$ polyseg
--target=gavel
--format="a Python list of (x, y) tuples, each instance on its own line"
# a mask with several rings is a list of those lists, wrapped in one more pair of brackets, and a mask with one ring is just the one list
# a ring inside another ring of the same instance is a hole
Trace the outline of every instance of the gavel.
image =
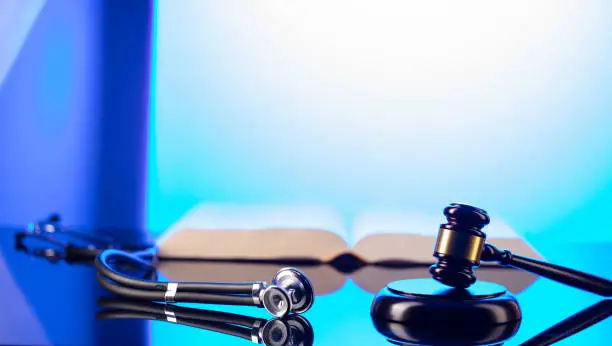
[(486, 211), (466, 204), (453, 203), (444, 209), (444, 214), (447, 219), (447, 223), (440, 225), (439, 231), (433, 255), (439, 260), (428, 269), (434, 279), (448, 286), (458, 288), (466, 288), (477, 282), (472, 268), (478, 267), (481, 262), (496, 262), (503, 267), (512, 267), (536, 274), (567, 285), (606, 297), (612, 296), (612, 281), (576, 270), (544, 262), (514, 254), (507, 250), (501, 250), (490, 244), (486, 243), (486, 235), (483, 228), (490, 223), (490, 219)]

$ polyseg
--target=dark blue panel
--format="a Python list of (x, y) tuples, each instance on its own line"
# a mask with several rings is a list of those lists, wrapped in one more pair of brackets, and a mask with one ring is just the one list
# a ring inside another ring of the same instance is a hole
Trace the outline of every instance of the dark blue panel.
[[(57, 0), (46, 2), (11, 69), (4, 78), (0, 92), (0, 224), (20, 225), (53, 212), (59, 212), (67, 223), (88, 226), (120, 226), (127, 230), (116, 234), (126, 239), (141, 238), (145, 233), (135, 230), (142, 227), (148, 104), (149, 40), (150, 1)], [(93, 313), (97, 294), (101, 291), (90, 269), (74, 268), (68, 271), (44, 270), (32, 275), (30, 266), (38, 262), (17, 258), (8, 269), (26, 296), (53, 344), (116, 344), (117, 338), (129, 334), (128, 345), (145, 344), (147, 331), (141, 322), (110, 328), (111, 324), (93, 324)], [(8, 259), (21, 255), (12, 253), (10, 243), (3, 242), (0, 251)], [(74, 323), (56, 318), (58, 308), (74, 318)], [(49, 292), (57, 292), (58, 305), (49, 304)], [(87, 279), (75, 279), (84, 269), (88, 272)], [(71, 299), (62, 299), (61, 293), (69, 295)], [(7, 233), (3, 239), (12, 239)]]
[[(100, 43), (101, 55), (100, 74), (101, 82), (98, 133), (97, 169), (95, 190), (96, 198), (94, 213), (94, 224), (99, 227), (113, 227), (117, 239), (134, 243), (148, 240), (148, 233), (143, 230), (144, 222), (144, 199), (146, 183), (146, 164), (148, 121), (150, 54), (150, 32), (152, 12), (152, 5), (150, 0), (134, 1), (109, 0), (101, 2), (101, 38)], [(143, 345), (147, 343), (148, 330), (142, 321), (128, 321), (124, 324), (102, 323), (97, 328), (95, 338), (99, 345), (117, 344), (118, 339), (124, 345)]]
[[(151, 1), (130, 1), (112, 0), (102, 2), (101, 24), (104, 29), (101, 33), (101, 57), (100, 74), (101, 82), (99, 116), (97, 128), (99, 135), (98, 149), (96, 160), (98, 165), (95, 189), (98, 201), (95, 211), (95, 225), (125, 228), (138, 228), (143, 226), (144, 218), (144, 198), (146, 183), (146, 165), (148, 120), (150, 53), (150, 24), (152, 13)], [(145, 233), (121, 231), (117, 235), (130, 240), (146, 237)]]

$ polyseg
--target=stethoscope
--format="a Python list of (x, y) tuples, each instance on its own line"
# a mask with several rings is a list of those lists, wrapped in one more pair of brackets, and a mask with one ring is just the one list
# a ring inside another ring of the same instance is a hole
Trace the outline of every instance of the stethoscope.
[[(282, 317), (290, 313), (302, 314), (311, 307), (314, 301), (313, 285), (305, 274), (296, 268), (290, 267), (281, 268), (273, 277), (270, 284), (264, 281), (248, 282), (163, 282), (130, 275), (120, 269), (122, 265), (140, 268), (150, 272), (155, 272), (154, 262), (157, 260), (154, 248), (144, 248), (140, 246), (127, 246), (119, 247), (106, 237), (99, 237), (64, 229), (59, 222), (59, 217), (54, 216), (45, 221), (29, 225), (25, 232), (16, 233), (16, 248), (52, 260), (64, 259), (68, 261), (83, 261), (94, 258), (94, 264), (97, 270), (97, 280), (102, 287), (115, 294), (132, 300), (171, 303), (193, 303), (254, 306), (264, 308), (273, 316)], [(54, 247), (31, 251), (24, 244), (26, 239), (32, 237), (43, 241)], [(57, 241), (55, 236), (60, 234), (83, 242), (87, 245), (76, 246), (71, 243)]]
[(308, 346), (313, 344), (314, 336), (312, 327), (306, 318), (299, 315), (293, 314), (278, 318), (266, 319), (224, 312), (199, 309), (159, 303), (134, 301), (121, 298), (103, 298), (98, 301), (98, 306), (105, 308), (96, 314), (97, 319), (141, 319), (166, 322), (183, 325), (229, 335), (251, 341), (256, 344), (262, 344), (272, 346)]
[(133, 254), (119, 250), (109, 249), (101, 252), (95, 259), (95, 266), (98, 271), (97, 280), (107, 290), (122, 297), (144, 301), (154, 301), (170, 303), (186, 302), (197, 303), (231, 305), (241, 305), (263, 307), (274, 316), (281, 317), (291, 313), (302, 313), (306, 311), (312, 306), (314, 299), (314, 294), (311, 282), (304, 273), (295, 268), (288, 267), (280, 269), (274, 276), (270, 285), (263, 281), (230, 283), (218, 282), (166, 282), (152, 281), (128, 276), (114, 269), (112, 262), (126, 262), (144, 267), (151, 265)]

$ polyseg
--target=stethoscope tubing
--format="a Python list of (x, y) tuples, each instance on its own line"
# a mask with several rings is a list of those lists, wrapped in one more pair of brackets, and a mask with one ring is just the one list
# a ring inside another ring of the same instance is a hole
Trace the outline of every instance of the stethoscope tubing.
[(95, 259), (94, 264), (98, 271), (97, 280), (103, 287), (115, 294), (131, 299), (149, 301), (162, 301), (169, 302), (168, 295), (170, 284), (174, 284), (172, 295), (170, 302), (185, 302), (232, 305), (257, 305), (253, 295), (255, 287), (264, 283), (252, 282), (237, 283), (211, 282), (182, 282), (174, 283), (151, 281), (128, 276), (114, 269), (110, 264), (115, 261), (127, 261), (140, 267), (154, 269), (150, 263), (133, 254), (115, 249), (109, 249), (101, 252)]

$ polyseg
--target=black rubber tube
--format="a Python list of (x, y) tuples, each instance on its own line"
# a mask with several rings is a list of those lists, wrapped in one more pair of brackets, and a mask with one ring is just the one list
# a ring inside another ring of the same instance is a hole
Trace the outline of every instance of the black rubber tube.
[(195, 282), (194, 283), (186, 282), (179, 282), (179, 290), (186, 292), (208, 293), (227, 294), (242, 294), (251, 296), (253, 292), (253, 286), (255, 283), (248, 282), (240, 283), (226, 283), (222, 282), (214, 283), (207, 283), (203, 282), (199, 283)]
[(142, 319), (160, 321), (167, 321), (167, 316), (163, 314), (157, 314), (137, 311), (116, 309), (109, 309), (100, 311), (95, 314), (96, 319)]
[[(212, 304), (233, 305), (248, 305), (252, 306), (256, 304), (251, 296), (224, 295), (187, 292), (177, 292), (174, 297), (174, 301), (179, 302), (186, 302)], [(97, 273), (96, 279), (104, 288), (113, 293), (120, 296), (136, 300), (153, 301), (165, 301), (165, 291), (142, 290), (118, 285), (107, 280), (103, 277), (101, 273)]]
[(256, 305), (251, 296), (228, 295), (214, 294), (201, 293), (189, 292), (177, 292), (174, 299), (178, 302), (187, 302), (200, 303), (213, 304), (232, 305), (236, 305), (255, 306)]
[(112, 293), (127, 298), (136, 300), (153, 301), (165, 301), (165, 291), (161, 291), (145, 290), (130, 288), (118, 285), (106, 279), (101, 273), (97, 273), (96, 277), (101, 286)]
[[(192, 308), (180, 306), (172, 306), (172, 311), (177, 318), (181, 318), (234, 324), (248, 327), (252, 327), (258, 321), (263, 324), (267, 321), (264, 319), (224, 312)], [(120, 310), (129, 310), (164, 315), (168, 308), (167, 304), (148, 302), (132, 301), (119, 298), (99, 298), (98, 305), (105, 308)]]
[[(95, 261), (95, 265), (99, 272), (108, 278), (123, 286), (143, 290), (166, 291), (167, 287), (167, 283), (163, 282), (149, 281), (128, 276), (119, 272), (112, 268), (110, 264), (113, 260), (119, 260), (128, 261), (147, 268), (152, 266), (149, 263), (136, 256), (123, 251), (112, 249), (104, 251), (97, 256)], [(255, 282), (234, 283), (180, 282), (177, 294), (185, 292), (208, 293), (231, 294), (246, 294), (251, 295)]]
[(208, 322), (196, 320), (177, 320), (177, 323), (197, 328), (204, 329), (233, 336), (242, 338), (250, 341), (251, 337), (252, 329), (238, 326), (232, 324), (212, 322)]
[(166, 291), (166, 284), (158, 282), (139, 279), (128, 276), (115, 270), (110, 263), (114, 260), (126, 261), (143, 268), (149, 269), (153, 268), (150, 263), (134, 255), (119, 250), (109, 249), (101, 252), (96, 258), (94, 262), (96, 269), (104, 276), (113, 281), (114, 281), (123, 286), (143, 290), (162, 291)]
[[(178, 324), (211, 331), (233, 336), (242, 338), (247, 340), (251, 340), (252, 329), (238, 326), (232, 324), (188, 319), (183, 319), (177, 318), (175, 322), (170, 322)], [(96, 318), (101, 319), (143, 319), (150, 320), (167, 321), (166, 317), (162, 315), (139, 312), (120, 310), (113, 310), (109, 311), (103, 311), (96, 314)]]

